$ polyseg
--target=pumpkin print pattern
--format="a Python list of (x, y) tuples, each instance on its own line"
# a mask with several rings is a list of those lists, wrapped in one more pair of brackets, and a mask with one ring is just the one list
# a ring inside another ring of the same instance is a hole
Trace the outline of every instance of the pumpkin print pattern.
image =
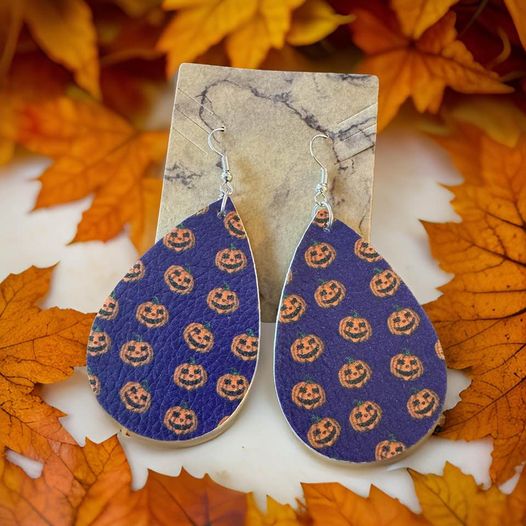
[(397, 456), (408, 451), (435, 428), (442, 411), (446, 388), (446, 372), (442, 349), (430, 321), (412, 293), (373, 246), (340, 221), (335, 220), (330, 231), (325, 230), (328, 216), (319, 210), (297, 247), (288, 274), (294, 278), (287, 280), (283, 288), (276, 333), (274, 371), (277, 394), (283, 413), (297, 436), (305, 445), (321, 455), (344, 462), (363, 464), (396, 460)]
[(90, 332), (87, 348), (87, 358), (90, 384), (101, 406), (126, 429), (133, 433), (155, 440), (186, 443), (214, 435), (220, 425), (225, 429), (227, 423), (237, 412), (250, 389), (257, 363), (259, 347), (259, 302), (253, 257), (243, 226), (230, 198), (223, 218), (219, 215), (221, 201), (214, 202), (201, 212), (188, 218), (160, 240), (133, 265), (104, 302)]

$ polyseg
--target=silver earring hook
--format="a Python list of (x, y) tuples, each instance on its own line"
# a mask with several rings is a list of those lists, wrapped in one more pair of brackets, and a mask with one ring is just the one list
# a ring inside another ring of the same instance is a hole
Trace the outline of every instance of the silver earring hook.
[(212, 151), (220, 156), (221, 161), (222, 173), (221, 172), (222, 183), (220, 186), (220, 198), (222, 198), (221, 208), (219, 213), (220, 217), (225, 215), (225, 209), (228, 197), (233, 193), (233, 188), (231, 184), (232, 176), (230, 172), (228, 158), (226, 153), (219, 151), (215, 146), (213, 142), (214, 134), (219, 131), (224, 132), (226, 127), (222, 126), (210, 131), (208, 135), (208, 146)]
[(315, 217), (318, 211), (322, 209), (327, 210), (328, 216), (328, 222), (324, 229), (328, 231), (331, 229), (334, 220), (334, 216), (331, 204), (330, 203), (328, 195), (328, 173), (326, 168), (316, 156), (313, 150), (313, 145), (316, 139), (319, 138), (330, 139), (326, 134), (316, 134), (311, 140), (309, 144), (309, 150), (311, 155), (314, 160), (320, 167), (320, 181), (317, 185), (314, 199), (315, 203), (313, 213), (313, 217)]

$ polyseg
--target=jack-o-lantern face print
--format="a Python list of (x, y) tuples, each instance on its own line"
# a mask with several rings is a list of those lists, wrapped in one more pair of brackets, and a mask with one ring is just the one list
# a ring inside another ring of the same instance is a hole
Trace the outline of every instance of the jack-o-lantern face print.
[(396, 377), (406, 381), (414, 380), (422, 376), (424, 369), (422, 362), (417, 356), (409, 353), (399, 353), (391, 358), (390, 367), (391, 373)]
[(320, 357), (324, 350), (324, 343), (319, 337), (313, 334), (307, 334), (309, 335), (302, 336), (296, 339), (292, 344), (290, 349), (292, 358), (295, 361), (301, 363), (309, 363), (314, 361)]
[(325, 242), (320, 242), (309, 246), (305, 252), (304, 257), (306, 262), (309, 267), (319, 269), (327, 268), (336, 258), (336, 251), (333, 246)]
[(390, 269), (377, 272), (370, 281), (370, 288), (374, 295), (383, 298), (393, 296), (399, 289), (401, 281), (397, 274)]
[(244, 397), (249, 386), (249, 383), (246, 377), (237, 373), (230, 373), (221, 376), (217, 381), (216, 390), (218, 395), (231, 401), (239, 400)]
[(321, 228), (326, 228), (328, 224), (329, 220), (329, 214), (327, 209), (323, 208), (318, 210), (313, 220), (314, 224)]
[(437, 340), (434, 347), (435, 352), (438, 358), (442, 360), (445, 360), (445, 357), (441, 343), (439, 340)]
[(149, 328), (158, 328), (163, 326), (168, 322), (169, 316), (167, 308), (165, 306), (154, 301), (150, 301), (139, 305), (136, 312), (136, 319), (142, 324)]
[(397, 440), (393, 439), (385, 440), (378, 443), (375, 449), (375, 458), (377, 461), (388, 460), (393, 458), (399, 455), (404, 452), (406, 448), (405, 444)]
[(351, 412), (349, 418), (350, 423), (354, 430), (361, 432), (369, 431), (377, 427), (380, 422), (382, 415), (382, 409), (376, 402), (370, 401), (364, 401), (366, 402), (361, 402), (356, 405)]
[(93, 356), (97, 356), (101, 355), (105, 353), (110, 349), (111, 343), (111, 339), (107, 333), (96, 328), (93, 328), (90, 333), (88, 340), (87, 351), (88, 355)]
[(164, 280), (171, 291), (177, 294), (186, 295), (192, 291), (194, 287), (194, 279), (191, 273), (182, 266), (172, 265), (164, 272)]
[(174, 406), (167, 410), (164, 416), (163, 423), (168, 429), (177, 435), (183, 435), (194, 432), (197, 428), (198, 424), (198, 419), (196, 413), (191, 409), (181, 406)]
[(259, 343), (258, 342), (258, 338), (251, 330), (234, 337), (231, 344), (231, 352), (237, 357), (244, 361), (248, 361), (255, 360), (257, 357)]
[(104, 302), (102, 306), (97, 315), (100, 319), (111, 320), (115, 319), (118, 313), (119, 309), (119, 304), (117, 300), (111, 294)]
[(372, 329), (368, 320), (357, 315), (351, 315), (353, 316), (348, 316), (342, 319), (339, 324), (339, 335), (346, 340), (357, 343), (366, 341), (372, 336)]
[(325, 417), (314, 423), (310, 427), (307, 434), (308, 443), (315, 449), (321, 449), (332, 446), (336, 443), (340, 436), (341, 432), (341, 426), (335, 418)]
[(409, 308), (402, 308), (392, 313), (388, 319), (388, 328), (392, 334), (403, 336), (408, 336), (414, 333), (420, 323), (419, 315), (413, 310)]
[(183, 337), (188, 347), (192, 350), (199, 352), (207, 352), (211, 350), (214, 344), (214, 336), (210, 328), (200, 323), (194, 322), (186, 326), (183, 333)]
[(89, 384), (92, 389), (93, 393), (97, 396), (100, 394), (101, 386), (101, 384), (99, 378), (95, 375), (88, 372), (88, 378)]
[(150, 392), (142, 385), (139, 382), (131, 381), (121, 387), (119, 393), (121, 401), (127, 410), (137, 413), (143, 413), (147, 411), (151, 404), (152, 397)]
[(316, 302), (320, 307), (324, 308), (337, 307), (343, 300), (345, 298), (346, 292), (345, 286), (340, 282), (336, 280), (330, 280), (319, 285), (316, 290), (314, 296)]
[(247, 265), (248, 260), (245, 254), (242, 250), (232, 247), (223, 249), (217, 252), (215, 259), (215, 265), (222, 271), (229, 273), (235, 273), (244, 269)]
[(426, 418), (432, 416), (438, 408), (440, 404), (439, 396), (433, 391), (431, 389), (425, 388), (415, 393), (408, 398), (407, 407), (409, 413), (413, 418), (420, 419)]
[(323, 405), (326, 399), (325, 391), (321, 385), (317, 383), (309, 381), (302, 381), (293, 386), (291, 394), (292, 400), (298, 407), (309, 410), (315, 409)]
[(357, 389), (362, 387), (370, 380), (372, 373), (370, 366), (362, 360), (350, 360), (341, 367), (338, 373), (338, 377), (341, 385), (346, 388), (353, 389)]
[(128, 271), (125, 275), (123, 279), (124, 282), (132, 282), (137, 281), (144, 277), (145, 271), (145, 267), (142, 261), (138, 260)]
[(297, 321), (302, 317), (305, 312), (307, 306), (305, 300), (300, 296), (296, 294), (292, 294), (283, 298), (279, 313), (279, 321), (282, 323), (289, 323)]
[(357, 257), (368, 262), (376, 262), (381, 260), (382, 256), (376, 252), (376, 250), (370, 244), (370, 243), (362, 239), (358, 239), (355, 244), (354, 248), (354, 252)]
[(246, 235), (244, 228), (239, 216), (236, 211), (231, 211), (225, 216), (224, 221), (224, 225), (227, 230), (231, 236), (241, 239), (245, 239)]
[(239, 299), (236, 292), (223, 287), (219, 287), (210, 291), (207, 298), (207, 303), (210, 309), (219, 314), (229, 314), (235, 312), (239, 307)]
[(120, 357), (123, 362), (134, 367), (137, 367), (147, 365), (152, 362), (154, 354), (152, 346), (148, 342), (139, 340), (130, 340), (123, 344), (120, 349)]
[(195, 238), (194, 234), (190, 229), (182, 227), (177, 227), (163, 237), (163, 244), (169, 249), (178, 253), (188, 250), (194, 247), (195, 243)]
[(197, 389), (203, 386), (207, 381), (208, 375), (203, 365), (188, 363), (181, 364), (175, 369), (173, 377), (174, 381), (177, 386), (189, 391)]

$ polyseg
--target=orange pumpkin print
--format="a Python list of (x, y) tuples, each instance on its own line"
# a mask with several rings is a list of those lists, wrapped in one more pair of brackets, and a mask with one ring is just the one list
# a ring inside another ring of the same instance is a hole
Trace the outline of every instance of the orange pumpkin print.
[(219, 314), (229, 314), (235, 312), (239, 307), (239, 300), (236, 292), (224, 287), (219, 287), (210, 291), (207, 298), (207, 303), (210, 309)]
[(171, 291), (177, 294), (186, 295), (192, 292), (194, 285), (194, 279), (191, 273), (183, 267), (178, 265), (172, 265), (164, 272), (164, 280)]
[(352, 410), (350, 414), (349, 419), (351, 425), (355, 431), (362, 432), (370, 431), (378, 426), (382, 417), (382, 409), (376, 402), (370, 401), (366, 401), (362, 402), (358, 402)]
[(393, 458), (399, 455), (404, 452), (406, 448), (405, 444), (395, 439), (386, 439), (378, 443), (375, 449), (375, 458), (377, 461), (388, 460)]
[(183, 337), (188, 347), (192, 350), (199, 352), (208, 352), (213, 348), (214, 342), (214, 336), (209, 327), (201, 323), (193, 322), (186, 326), (183, 333)]
[(302, 381), (293, 386), (291, 394), (292, 400), (298, 407), (309, 410), (315, 409), (321, 406), (325, 403), (326, 397), (324, 389), (320, 384), (310, 381)]
[(396, 377), (403, 380), (408, 381), (414, 380), (421, 377), (424, 372), (424, 368), (422, 362), (417, 356), (406, 351), (406, 352), (396, 354), (391, 358), (390, 367), (391, 373)]
[(168, 409), (165, 414), (163, 420), (163, 424), (171, 431), (177, 435), (185, 435), (194, 432), (198, 426), (198, 419), (196, 413), (192, 410), (179, 404)]
[(319, 209), (316, 213), (313, 221), (315, 225), (321, 228), (326, 228), (328, 224), (329, 220), (329, 214), (327, 209), (323, 208)]
[(319, 358), (324, 351), (324, 343), (319, 337), (313, 334), (307, 334), (309, 335), (302, 336), (296, 339), (292, 344), (290, 350), (293, 360), (299, 363), (310, 363)]
[(390, 269), (378, 270), (371, 280), (370, 283), (370, 288), (375, 296), (383, 298), (393, 296), (399, 289), (401, 281), (398, 275)]
[(423, 419), (432, 416), (438, 408), (440, 404), (440, 400), (437, 394), (430, 389), (426, 388), (412, 394), (407, 401), (407, 408), (410, 415), (416, 419)]
[(242, 250), (232, 247), (223, 249), (217, 252), (215, 259), (215, 265), (222, 271), (229, 273), (235, 273), (244, 269), (247, 265), (248, 260), (245, 254)]
[(305, 300), (300, 296), (296, 294), (291, 294), (283, 298), (280, 308), (279, 317), (279, 321), (282, 323), (289, 323), (297, 321), (302, 317), (305, 312), (307, 306)]
[(336, 280), (329, 280), (319, 285), (316, 290), (314, 296), (316, 303), (323, 308), (329, 308), (338, 306), (343, 300), (346, 294), (346, 288), (342, 283)]
[(437, 340), (434, 347), (435, 352), (438, 358), (442, 360), (445, 360), (445, 357), (441, 343), (439, 340)]
[(123, 279), (124, 282), (134, 282), (139, 280), (144, 277), (145, 271), (145, 267), (142, 261), (138, 260), (128, 271), (125, 275)]
[(244, 361), (251, 361), (257, 359), (259, 344), (258, 335), (257, 337), (251, 329), (246, 332), (238, 335), (233, 338), (231, 345), (231, 352), (237, 357)]
[(323, 269), (328, 267), (336, 258), (336, 251), (333, 246), (325, 242), (318, 242), (320, 243), (315, 243), (306, 249), (304, 256), (306, 262), (309, 267), (317, 269)]
[(372, 373), (370, 366), (365, 361), (349, 359), (350, 360), (339, 369), (338, 376), (340, 383), (343, 387), (351, 389), (357, 389), (362, 387), (370, 380)]
[(369, 321), (365, 318), (359, 316), (358, 314), (354, 313), (353, 315), (343, 318), (339, 324), (339, 335), (346, 340), (356, 343), (367, 341), (372, 336), (372, 329)]
[(218, 380), (216, 386), (216, 391), (218, 395), (231, 401), (243, 399), (249, 386), (249, 383), (246, 377), (235, 372), (222, 375)]
[(329, 417), (325, 417), (312, 424), (308, 430), (307, 437), (309, 444), (316, 449), (321, 449), (333, 446), (339, 438), (341, 433), (341, 426), (336, 419)]
[(130, 381), (121, 387), (119, 393), (121, 401), (127, 410), (137, 413), (145, 413), (150, 407), (152, 398), (151, 394), (140, 382)]
[(183, 363), (176, 367), (173, 375), (174, 383), (179, 387), (189, 391), (197, 389), (205, 385), (208, 379), (208, 375), (204, 367), (201, 365), (193, 363)]
[(105, 332), (93, 326), (88, 338), (87, 353), (91, 356), (97, 356), (101, 355), (105, 353), (110, 349), (111, 345), (111, 339), (109, 335)]
[(245, 230), (239, 216), (236, 211), (231, 211), (225, 216), (224, 221), (224, 225), (227, 230), (231, 236), (241, 239), (244, 239), (246, 236)]
[(169, 316), (167, 308), (163, 305), (159, 303), (154, 298), (154, 300), (143, 303), (138, 306), (136, 313), (136, 319), (142, 324), (149, 328), (158, 328), (163, 326), (168, 322)]
[(100, 319), (111, 320), (115, 319), (118, 313), (119, 309), (119, 303), (115, 298), (112, 293), (104, 302), (102, 306), (97, 315)]
[(101, 386), (101, 384), (99, 378), (95, 375), (88, 372), (88, 378), (89, 384), (94, 394), (97, 396), (100, 394)]
[(415, 311), (410, 308), (401, 308), (390, 315), (387, 322), (390, 332), (395, 335), (406, 336), (413, 334), (420, 324), (420, 317)]
[(372, 247), (370, 243), (361, 238), (355, 242), (354, 249), (355, 255), (361, 259), (370, 263), (380, 261), (382, 258), (382, 256), (376, 252), (376, 250)]
[(190, 229), (180, 226), (174, 229), (163, 237), (163, 244), (169, 249), (174, 251), (178, 253), (191, 249), (195, 246), (195, 235)]
[(126, 342), (121, 346), (119, 355), (121, 360), (125, 363), (134, 367), (137, 367), (150, 364), (152, 361), (154, 355), (152, 345), (138, 338)]

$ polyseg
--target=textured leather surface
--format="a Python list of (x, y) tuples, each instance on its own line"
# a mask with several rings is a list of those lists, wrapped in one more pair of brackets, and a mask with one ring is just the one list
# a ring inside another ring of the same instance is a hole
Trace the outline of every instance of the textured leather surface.
[(146, 437), (166, 441), (182, 441), (199, 437), (213, 431), (234, 412), (244, 397), (253, 378), (257, 359), (259, 328), (259, 303), (253, 259), (249, 245), (232, 203), (229, 199), (226, 210), (227, 218), (218, 217), (220, 201), (214, 202), (206, 209), (190, 217), (152, 247), (126, 275), (103, 305), (94, 322), (87, 351), (88, 372), (91, 384), (102, 407), (128, 430)]
[(319, 218), (308, 227), (295, 254), (283, 293), (276, 339), (275, 376), (277, 392), (282, 409), (295, 433), (308, 446), (329, 458), (358, 463), (372, 462), (392, 458), (418, 442), (434, 428), (441, 413), (446, 389), (446, 371), (440, 344), (431, 323), (410, 291), (370, 245), (364, 243), (354, 231), (339, 221), (335, 221), (330, 232), (323, 230)]

